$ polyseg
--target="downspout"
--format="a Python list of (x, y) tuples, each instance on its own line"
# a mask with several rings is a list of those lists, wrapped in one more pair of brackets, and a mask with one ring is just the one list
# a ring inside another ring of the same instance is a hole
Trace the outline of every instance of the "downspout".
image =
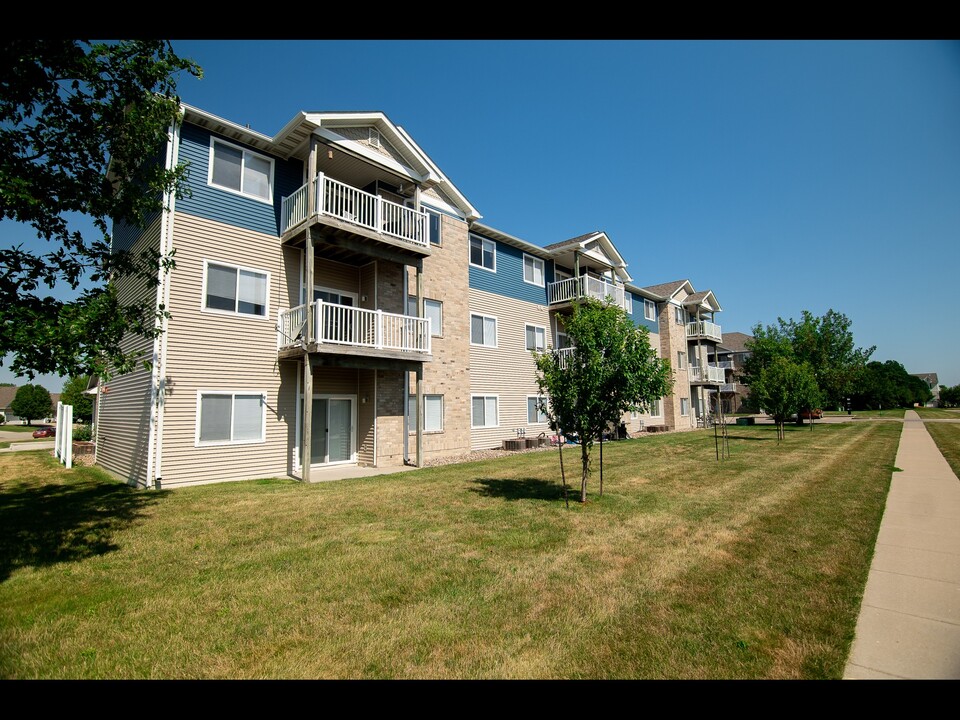
[[(403, 371), (403, 420), (402, 424), (403, 446), (403, 465), (409, 465), (409, 390), (409, 371)], [(406, 310), (408, 294), (408, 268), (404, 267), (402, 281), (402, 290), (404, 307)]]
[[(165, 317), (157, 317), (156, 322), (159, 332), (154, 341), (152, 364), (154, 374), (151, 386), (151, 411), (145, 484), (147, 488), (160, 489), (162, 478), (162, 441), (165, 400), (165, 372), (167, 344), (166, 339), (167, 325)], [(159, 242), (162, 257), (168, 257), (172, 249), (172, 241), (176, 193), (171, 190), (164, 194), (164, 207), (161, 219), (161, 232)], [(180, 124), (174, 121), (168, 132), (167, 154), (165, 170), (172, 170), (178, 164), (179, 152)], [(169, 271), (162, 266), (158, 269), (157, 310), (168, 310), (170, 291)]]

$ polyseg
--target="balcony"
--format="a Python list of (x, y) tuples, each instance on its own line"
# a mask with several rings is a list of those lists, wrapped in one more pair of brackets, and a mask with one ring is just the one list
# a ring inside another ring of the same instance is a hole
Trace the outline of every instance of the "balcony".
[(686, 336), (688, 340), (705, 339), (720, 342), (722, 339), (721, 326), (708, 321), (695, 321), (687, 324), (686, 331)]
[(716, 384), (723, 383), (725, 379), (725, 373), (724, 369), (713, 365), (692, 365), (688, 367), (688, 375), (690, 383), (701, 383)]
[(726, 370), (732, 370), (736, 368), (732, 360), (726, 360), (724, 361), (717, 362), (717, 366)]
[(598, 278), (586, 276), (565, 279), (548, 284), (548, 301), (550, 305), (556, 305), (570, 303), (587, 297), (602, 301), (608, 298), (617, 306), (627, 311), (627, 297), (623, 287)]
[(555, 351), (559, 366), (562, 369), (566, 369), (570, 362), (574, 352), (574, 347), (567, 347)]
[(307, 304), (279, 312), (277, 327), (277, 343), (279, 351), (304, 348), (313, 351), (403, 359), (431, 360), (431, 319), (346, 306), (317, 300), (313, 304), (314, 342), (308, 349), (300, 343), (306, 336)]
[[(330, 219), (372, 232), (391, 243), (429, 251), (428, 225), (426, 214), (361, 190), (318, 173), (314, 186), (316, 193), (314, 205), (316, 217)], [(281, 207), (281, 236), (311, 219), (308, 215), (308, 194), (312, 185), (308, 183), (283, 199)]]
[(734, 393), (738, 392), (738, 383), (724, 383), (719, 386), (719, 391), (722, 393)]

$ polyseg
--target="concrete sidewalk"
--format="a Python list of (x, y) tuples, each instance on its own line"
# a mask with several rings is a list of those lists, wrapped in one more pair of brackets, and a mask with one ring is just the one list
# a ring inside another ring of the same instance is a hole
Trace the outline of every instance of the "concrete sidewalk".
[(861, 607), (856, 633), (843, 678), (848, 679), (960, 679), (960, 483), (914, 410), (906, 410), (895, 466), (903, 472), (894, 472)]

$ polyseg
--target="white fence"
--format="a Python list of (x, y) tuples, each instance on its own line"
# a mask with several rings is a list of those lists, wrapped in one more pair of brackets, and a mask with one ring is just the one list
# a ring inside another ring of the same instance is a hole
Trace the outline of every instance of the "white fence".
[[(313, 336), (320, 344), (333, 344), (431, 354), (431, 319), (386, 312), (379, 310), (370, 310), (316, 300), (314, 304), (314, 329)], [(278, 348), (295, 344), (301, 337), (305, 337), (306, 319), (306, 306), (302, 305), (292, 309), (280, 311), (278, 319)]]

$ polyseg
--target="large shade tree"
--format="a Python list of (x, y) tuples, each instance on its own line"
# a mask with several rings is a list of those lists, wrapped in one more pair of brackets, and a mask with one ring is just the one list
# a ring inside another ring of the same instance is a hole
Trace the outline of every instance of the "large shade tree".
[(49, 391), (38, 385), (28, 384), (19, 387), (11, 404), (11, 408), (14, 413), (27, 420), (27, 424), (31, 424), (34, 419), (46, 418), (52, 414), (52, 399)]
[[(122, 350), (120, 342), (126, 332), (151, 337), (158, 333), (156, 319), (167, 312), (146, 300), (123, 300), (117, 296), (113, 281), (131, 274), (154, 286), (162, 269), (171, 267), (171, 258), (160, 257), (156, 250), (139, 253), (114, 251), (111, 247), (110, 221), (139, 226), (162, 208), (165, 193), (178, 193), (185, 178), (186, 167), (167, 168), (160, 154), (171, 126), (179, 117), (181, 103), (174, 90), (181, 71), (199, 77), (202, 71), (194, 62), (177, 57), (168, 41), (153, 39), (108, 42), (62, 39), (5, 39), (0, 42), (0, 218), (33, 226), (38, 244), (0, 247), (0, 362), (9, 355), (14, 372), (34, 378), (36, 374), (85, 375), (92, 371), (103, 374), (109, 366), (119, 372), (133, 368), (136, 359)], [(93, 232), (75, 230), (77, 217), (93, 224)]]
[(591, 453), (594, 444), (610, 426), (616, 427), (625, 412), (634, 408), (647, 410), (671, 390), (671, 372), (669, 362), (658, 357), (650, 343), (647, 328), (634, 325), (623, 310), (611, 303), (588, 299), (575, 305), (571, 315), (564, 320), (564, 328), (573, 346), (565, 351), (551, 351), (535, 354), (538, 385), (549, 421), (559, 434), (575, 435), (580, 445), (581, 473), (580, 501), (586, 502)]
[(822, 316), (816, 316), (807, 310), (803, 311), (800, 320), (778, 318), (777, 324), (764, 326), (758, 323), (752, 330), (752, 338), (745, 343), (750, 354), (745, 361), (742, 372), (742, 381), (750, 387), (756, 401), (755, 386), (763, 370), (771, 365), (776, 358), (785, 358), (797, 364), (806, 365), (812, 374), (819, 392), (819, 401), (827, 406), (840, 407), (855, 388), (867, 362), (874, 351), (875, 347), (865, 348), (856, 347), (851, 329), (851, 321), (843, 314), (830, 309)]

